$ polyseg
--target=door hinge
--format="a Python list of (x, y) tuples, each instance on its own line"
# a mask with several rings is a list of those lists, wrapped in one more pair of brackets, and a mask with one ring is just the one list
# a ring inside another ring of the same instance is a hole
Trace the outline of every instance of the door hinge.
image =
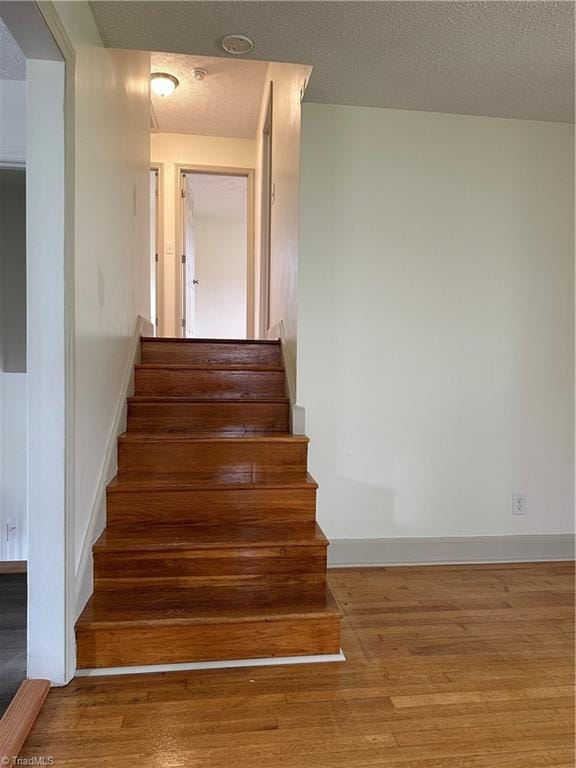
[(186, 197), (186, 193), (185, 189), (182, 188), (181, 191), (181, 197), (184, 198)]
[(182, 254), (181, 258), (182, 264), (185, 264), (186, 262), (186, 255), (184, 254)]
[(155, 255), (155, 262), (158, 263), (159, 261), (159, 257), (157, 252)]
[(186, 319), (182, 318), (181, 323), (182, 328), (185, 328), (185, 320)]

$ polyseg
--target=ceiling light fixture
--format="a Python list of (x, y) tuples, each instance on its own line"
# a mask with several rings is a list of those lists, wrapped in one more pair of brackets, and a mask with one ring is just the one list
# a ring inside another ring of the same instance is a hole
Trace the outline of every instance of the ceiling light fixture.
[(174, 76), (167, 73), (157, 72), (151, 74), (151, 87), (153, 92), (157, 95), (163, 97), (171, 95), (179, 85), (178, 79)]
[(237, 34), (232, 34), (224, 37), (221, 41), (222, 48), (228, 53), (234, 55), (243, 55), (249, 53), (254, 47), (254, 42), (249, 38), (243, 35)]

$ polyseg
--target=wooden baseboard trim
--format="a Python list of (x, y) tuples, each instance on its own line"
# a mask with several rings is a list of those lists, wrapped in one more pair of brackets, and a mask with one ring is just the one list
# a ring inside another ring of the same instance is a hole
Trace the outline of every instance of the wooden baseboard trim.
[(20, 686), (14, 698), (0, 721), (0, 765), (7, 765), (17, 764), (14, 758), (18, 756), (26, 738), (31, 729), (49, 691), (51, 683), (47, 680), (33, 679), (35, 680), (25, 680)]
[(486, 563), (536, 562), (575, 560), (575, 539), (573, 534), (550, 534), (546, 535), (525, 535), (423, 538), (330, 539), (328, 564), (329, 568), (404, 565), (461, 564)]
[(196, 662), (118, 667), (81, 669), (77, 669), (76, 677), (91, 677), (117, 675), (125, 675), (182, 671), (225, 669), (253, 667), (319, 663), (330, 663), (347, 661), (341, 649), (338, 654), (324, 654), (303, 656), (275, 657), (252, 659), (245, 659), (218, 661)]
[(27, 561), (0, 561), (0, 574), (21, 574), (27, 572)]

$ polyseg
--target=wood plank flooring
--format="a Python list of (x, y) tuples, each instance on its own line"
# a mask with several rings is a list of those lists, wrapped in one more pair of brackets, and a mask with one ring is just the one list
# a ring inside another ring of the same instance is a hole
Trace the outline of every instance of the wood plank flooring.
[(344, 617), (342, 645), (348, 660), (343, 663), (77, 679), (65, 688), (52, 690), (20, 756), (24, 757), (52, 756), (57, 766), (112, 768), (123, 766), (229, 768), (372, 768), (383, 766), (410, 768), (563, 768), (574, 767), (574, 565), (567, 563), (331, 570), (328, 580)]

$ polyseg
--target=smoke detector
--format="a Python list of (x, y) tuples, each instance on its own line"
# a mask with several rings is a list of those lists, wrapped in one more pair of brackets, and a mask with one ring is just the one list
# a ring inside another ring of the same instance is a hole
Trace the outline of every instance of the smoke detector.
[(252, 40), (244, 35), (236, 34), (232, 34), (224, 37), (221, 41), (222, 48), (228, 53), (234, 55), (243, 55), (249, 53), (254, 48), (254, 44)]
[(191, 74), (194, 80), (198, 81), (202, 81), (207, 76), (207, 72), (205, 69), (201, 68), (196, 68), (192, 69)]

